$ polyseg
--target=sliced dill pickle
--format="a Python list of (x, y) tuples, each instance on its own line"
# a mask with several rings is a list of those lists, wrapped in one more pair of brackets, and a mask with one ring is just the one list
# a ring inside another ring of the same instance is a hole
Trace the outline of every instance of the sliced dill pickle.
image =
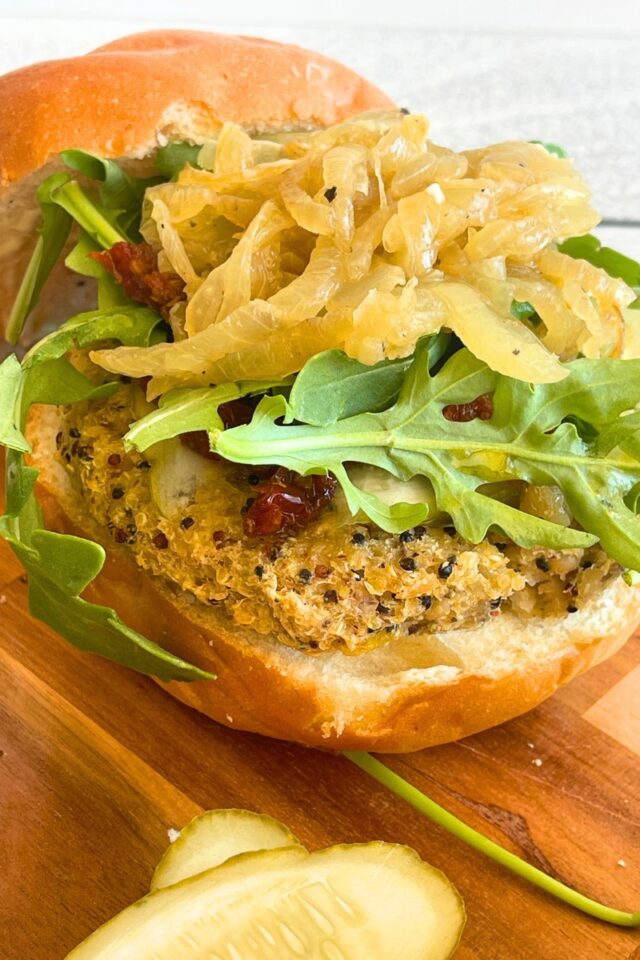
[(103, 926), (70, 954), (66, 960), (204, 960), (395, 960), (447, 960), (456, 949), (464, 923), (464, 909), (460, 897), (446, 878), (406, 847), (378, 842), (363, 845), (337, 846), (311, 854), (298, 846), (241, 854), (218, 867), (147, 895)]
[(152, 891), (178, 882), (186, 878), (218, 866), (230, 858), (242, 853), (297, 845), (297, 840), (283, 824), (271, 817), (240, 809), (222, 809), (209, 811), (193, 819), (181, 832), (178, 838), (168, 848), (155, 870), (151, 884)]

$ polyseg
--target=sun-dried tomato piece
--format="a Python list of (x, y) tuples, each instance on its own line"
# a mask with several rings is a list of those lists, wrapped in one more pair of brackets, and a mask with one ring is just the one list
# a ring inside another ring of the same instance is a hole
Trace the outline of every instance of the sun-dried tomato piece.
[(457, 404), (450, 404), (443, 407), (442, 414), (446, 420), (456, 422), (468, 422), (476, 419), (489, 420), (493, 414), (493, 403), (491, 394), (487, 393), (479, 396), (472, 401), (467, 403)]
[(145, 304), (159, 311), (167, 319), (171, 308), (178, 302), (186, 298), (184, 281), (176, 273), (159, 271), (156, 253), (149, 244), (141, 243), (117, 242), (109, 250), (92, 252), (89, 256), (99, 262), (116, 280), (123, 288), (129, 298), (139, 303)]
[[(224, 403), (219, 406), (218, 411), (224, 425), (225, 429), (249, 423), (254, 413), (254, 408), (250, 401), (235, 400)], [(181, 442), (195, 452), (208, 459), (218, 461), (223, 459), (217, 454), (211, 451), (207, 432), (203, 430), (185, 433), (180, 436)]]
[(334, 496), (337, 484), (332, 476), (315, 476), (303, 477), (289, 470), (278, 468), (272, 477), (254, 487), (255, 497), (244, 515), (244, 531), (249, 536), (265, 536), (275, 534), (287, 529), (304, 526), (317, 516)]
[(209, 438), (207, 431), (194, 431), (181, 434), (180, 437), (182, 444), (201, 456), (214, 461), (222, 461), (221, 457), (210, 449)]

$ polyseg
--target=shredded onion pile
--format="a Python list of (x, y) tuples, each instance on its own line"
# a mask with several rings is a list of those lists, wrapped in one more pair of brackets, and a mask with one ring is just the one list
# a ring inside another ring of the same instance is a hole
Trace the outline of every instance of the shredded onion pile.
[[(603, 271), (559, 252), (555, 244), (566, 238), (587, 233), (600, 219), (589, 203), (589, 192), (570, 162), (536, 144), (512, 141), (458, 154), (430, 142), (426, 117), (393, 112), (366, 115), (326, 129), (253, 140), (241, 127), (225, 123), (216, 142), (204, 145), (198, 163), (211, 169), (184, 168), (176, 180), (146, 190), (143, 236), (159, 253), (160, 268), (177, 272), (186, 283), (187, 301), (174, 307), (171, 319), (175, 342), (145, 348), (127, 347), (96, 351), (91, 357), (110, 372), (152, 378), (148, 393), (154, 397), (172, 387), (278, 377), (296, 373), (313, 354), (336, 346), (366, 364), (409, 355), (420, 337), (447, 327), (476, 355), (500, 373), (535, 383), (559, 381), (566, 374), (561, 362), (582, 354), (588, 357), (621, 355), (625, 348), (623, 309), (635, 297), (628, 287)], [(530, 303), (538, 315), (533, 325), (512, 315), (513, 301)]]

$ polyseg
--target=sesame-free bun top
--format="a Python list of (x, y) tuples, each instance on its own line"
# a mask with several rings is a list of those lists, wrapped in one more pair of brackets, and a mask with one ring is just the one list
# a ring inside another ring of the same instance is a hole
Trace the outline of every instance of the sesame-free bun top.
[[(388, 97), (353, 71), (323, 55), (286, 44), (254, 38), (196, 31), (156, 30), (123, 37), (83, 56), (34, 64), (0, 77), (0, 334), (34, 244), (39, 215), (34, 192), (41, 179), (63, 166), (57, 156), (65, 149), (80, 148), (110, 158), (125, 160), (128, 169), (147, 173), (155, 150), (171, 139), (199, 143), (213, 137), (226, 120), (256, 131), (294, 129), (329, 125), (361, 112), (394, 106)], [(35, 327), (46, 321), (66, 319), (60, 312), (67, 303), (66, 317), (85, 306), (83, 295), (73, 296), (72, 279), (60, 266), (48, 286), (48, 317), (36, 317)]]
[(392, 106), (388, 97), (353, 71), (327, 57), (292, 45), (253, 38), (195, 31), (159, 30), (136, 34), (117, 40), (83, 56), (35, 64), (0, 77), (0, 183), (3, 187), (39, 169), (64, 149), (78, 147), (109, 157), (144, 158), (168, 138), (199, 142), (213, 135), (226, 120), (257, 130), (330, 125), (358, 112)]

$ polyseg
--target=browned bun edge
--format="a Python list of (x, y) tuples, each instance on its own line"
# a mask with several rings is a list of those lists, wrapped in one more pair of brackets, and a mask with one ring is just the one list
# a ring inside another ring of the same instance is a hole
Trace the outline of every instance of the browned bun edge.
[[(394, 640), (375, 651), (349, 658), (338, 652), (311, 656), (231, 624), (215, 609), (193, 601), (137, 566), (126, 547), (114, 544), (107, 533), (90, 518), (54, 454), (59, 415), (54, 407), (35, 407), (28, 422), (33, 464), (41, 470), (36, 491), (50, 529), (85, 536), (102, 543), (108, 554), (103, 571), (83, 594), (87, 599), (116, 608), (124, 622), (181, 657), (218, 675), (217, 681), (162, 684), (172, 695), (224, 725), (327, 749), (357, 749), (400, 753), (458, 739), (503, 722), (532, 708), (579, 673), (609, 657), (625, 642), (640, 621), (640, 605), (637, 593), (618, 579), (580, 612), (561, 619), (521, 621), (507, 614), (476, 629), (438, 635), (418, 635), (403, 642)], [(448, 643), (449, 658), (433, 656), (434, 645), (441, 649)]]
[(83, 56), (34, 64), (0, 77), (0, 188), (36, 172), (64, 149), (78, 147), (110, 157), (145, 157), (170, 136), (199, 142), (211, 136), (227, 120), (258, 129), (328, 125), (360, 112), (393, 106), (388, 97), (350, 69), (325, 56), (291, 45), (254, 38), (185, 30), (156, 30), (123, 37)]

